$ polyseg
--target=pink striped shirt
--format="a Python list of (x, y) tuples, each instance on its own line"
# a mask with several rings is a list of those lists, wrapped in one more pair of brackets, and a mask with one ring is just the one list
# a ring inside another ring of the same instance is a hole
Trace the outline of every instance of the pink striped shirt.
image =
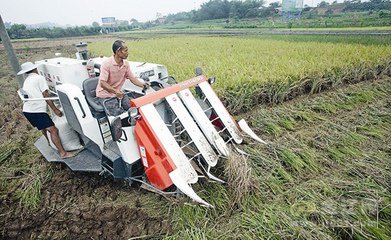
[(121, 66), (115, 61), (114, 56), (110, 57), (101, 64), (100, 70), (99, 82), (96, 89), (96, 96), (100, 98), (107, 98), (117, 96), (113, 93), (111, 93), (102, 88), (100, 84), (100, 81), (105, 81), (111, 86), (120, 91), (126, 79), (133, 78), (135, 77), (133, 73), (130, 68), (129, 64), (127, 60), (123, 60), (123, 64)]

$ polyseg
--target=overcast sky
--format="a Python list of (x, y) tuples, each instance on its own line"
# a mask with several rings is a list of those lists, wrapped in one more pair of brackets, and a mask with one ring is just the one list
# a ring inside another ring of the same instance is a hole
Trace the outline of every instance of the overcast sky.
[[(101, 23), (101, 17), (114, 17), (121, 20), (129, 20), (134, 18), (142, 22), (156, 19), (157, 12), (165, 15), (172, 13), (177, 13), (183, 11), (188, 11), (199, 8), (201, 4), (210, 0), (114, 0), (110, 1), (106, 0), (0, 0), (0, 13), (4, 22), (9, 22), (23, 24), (34, 24), (46, 22), (56, 23), (62, 25), (90, 25), (95, 21)], [(304, 4), (314, 6), (322, 0), (304, 0)], [(266, 0), (266, 2), (273, 2), (282, 0)]]

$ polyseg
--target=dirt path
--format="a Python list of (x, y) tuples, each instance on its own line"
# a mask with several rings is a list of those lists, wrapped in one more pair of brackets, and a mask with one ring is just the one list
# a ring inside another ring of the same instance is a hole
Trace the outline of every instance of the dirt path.
[(0, 209), (4, 216), (0, 224), (1, 228), (0, 236), (5, 239), (36, 239), (40, 238), (61, 239), (67, 238), (74, 239), (124, 239), (137, 236), (160, 236), (169, 230), (169, 221), (161, 216), (151, 216), (142, 208), (141, 203), (131, 205), (117, 201), (120, 194), (130, 197), (137, 201), (139, 196), (145, 193), (130, 189), (123, 185), (114, 183), (98, 176), (85, 174), (79, 175), (73, 173), (66, 169), (56, 169), (53, 178), (42, 187), (42, 202), (37, 211), (28, 211), (19, 207), (18, 201), (8, 200), (2, 201)]

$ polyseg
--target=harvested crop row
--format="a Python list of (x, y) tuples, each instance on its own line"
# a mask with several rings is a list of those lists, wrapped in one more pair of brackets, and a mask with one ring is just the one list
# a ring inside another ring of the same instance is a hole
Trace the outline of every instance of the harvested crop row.
[(246, 114), (251, 120), (252, 125), (264, 139), (271, 143), (269, 146), (255, 145), (250, 142), (244, 150), (252, 156), (248, 158), (254, 174), (260, 184), (258, 193), (251, 194), (244, 199), (240, 208), (234, 209), (230, 203), (234, 198), (226, 188), (210, 184), (207, 192), (212, 193), (209, 197), (218, 208), (212, 211), (185, 206), (177, 208), (175, 217), (178, 230), (172, 239), (232, 239), (258, 239), (260, 236), (265, 239), (348, 239), (352, 238), (377, 239), (390, 239), (390, 193), (389, 189), (391, 176), (389, 171), (391, 118), (390, 107), (391, 82), (388, 78), (377, 81), (363, 82), (309, 98), (302, 97), (272, 108), (259, 108)]

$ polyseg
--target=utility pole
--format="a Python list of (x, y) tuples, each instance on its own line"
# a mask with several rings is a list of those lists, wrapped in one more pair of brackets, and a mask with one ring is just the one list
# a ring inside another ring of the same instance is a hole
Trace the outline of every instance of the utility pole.
[(18, 81), (19, 87), (20, 88), (23, 86), (24, 78), (22, 75), (20, 75), (18, 77), (17, 72), (21, 71), (20, 70), (20, 65), (18, 60), (16, 56), (10, 40), (9, 36), (7, 32), (3, 21), (1, 15), (0, 16), (0, 37), (3, 45), (6, 51), (10, 62)]

